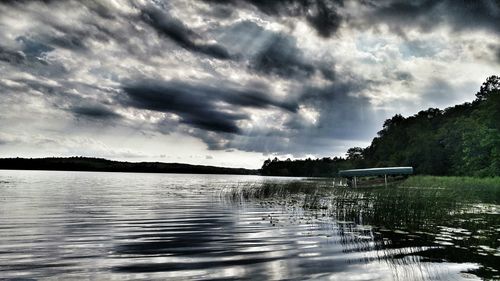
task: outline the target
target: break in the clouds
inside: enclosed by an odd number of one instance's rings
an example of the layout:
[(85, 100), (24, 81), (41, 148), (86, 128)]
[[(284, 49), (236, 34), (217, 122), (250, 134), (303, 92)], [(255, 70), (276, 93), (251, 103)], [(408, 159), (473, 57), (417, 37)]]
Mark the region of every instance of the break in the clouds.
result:
[(57, 156), (82, 155), (132, 160), (183, 162), (231, 166), (259, 167), (263, 159), (274, 155), (291, 157), (343, 155), (348, 147), (367, 145), (386, 119), (397, 113), (409, 115), (430, 107), (444, 107), (471, 100), (485, 78), (498, 72), (500, 66), (500, 2), (493, 0), (466, 1), (390, 0), (375, 1), (331, 0), (306, 0), (259, 1), (253, 0), (148, 1), (142, 0), (90, 1), (2, 1), (0, 8), (0, 156)]

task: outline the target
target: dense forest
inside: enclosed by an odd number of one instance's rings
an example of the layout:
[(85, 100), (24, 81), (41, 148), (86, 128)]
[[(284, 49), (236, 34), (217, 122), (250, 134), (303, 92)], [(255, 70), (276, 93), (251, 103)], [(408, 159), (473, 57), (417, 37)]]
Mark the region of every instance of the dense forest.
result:
[(330, 158), (280, 161), (276, 158), (272, 160), (268, 159), (264, 163), (260, 172), (264, 175), (297, 176), (335, 176), (340, 169), (355, 168), (399, 166), (413, 166), (416, 174), (470, 176), (500, 176), (500, 76), (490, 76), (483, 84), (477, 93), (474, 101), (458, 105), (444, 109), (430, 108), (406, 118), (399, 114), (385, 121), (382, 129), (373, 140), (370, 146), (365, 148), (355, 147), (348, 150), (345, 158)]
[(104, 159), (83, 157), (55, 158), (37, 158), (31, 159), (23, 158), (6, 158), (0, 159), (0, 169), (44, 170), (82, 171), (95, 171), (118, 172), (136, 172), (159, 173), (183, 173), (206, 174), (258, 174), (258, 170), (254, 170), (237, 168), (230, 168), (172, 163), (148, 162), (142, 162), (138, 163), (114, 161)]

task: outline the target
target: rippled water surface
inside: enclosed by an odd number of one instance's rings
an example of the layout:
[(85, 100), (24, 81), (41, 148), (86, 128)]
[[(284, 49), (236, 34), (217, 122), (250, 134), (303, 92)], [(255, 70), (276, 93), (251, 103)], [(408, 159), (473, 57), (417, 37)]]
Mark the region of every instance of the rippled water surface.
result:
[(272, 198), (242, 199), (228, 193), (243, 186), (257, 187), (267, 184), (283, 185), (306, 180), (249, 176), (152, 174), (29, 171), (0, 171), (0, 278), (49, 279), (149, 280), (153, 279), (234, 280), (250, 279), (255, 280), (469, 280), (499, 278), (500, 262), (500, 225), (497, 202), (482, 201), (443, 207), (413, 206), (399, 197), (400, 205), (392, 198), (388, 206), (379, 195), (364, 193), (352, 197), (348, 194), (334, 200), (323, 198), (318, 208), (308, 208), (294, 197), (277, 200)]

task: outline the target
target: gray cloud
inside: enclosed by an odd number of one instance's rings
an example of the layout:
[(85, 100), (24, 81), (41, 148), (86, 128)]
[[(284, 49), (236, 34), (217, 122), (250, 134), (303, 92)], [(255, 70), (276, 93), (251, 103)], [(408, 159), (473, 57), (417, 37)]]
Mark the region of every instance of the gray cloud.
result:
[(342, 19), (341, 14), (337, 11), (339, 7), (343, 5), (343, 0), (290, 0), (276, 1), (254, 0), (231, 0), (227, 1), (221, 0), (205, 0), (206, 2), (214, 4), (229, 4), (238, 7), (245, 8), (248, 3), (263, 13), (271, 16), (280, 17), (285, 17), (304, 18), (317, 32), (319, 36), (328, 37), (335, 33), (340, 26)]
[(0, 46), (0, 60), (7, 63), (12, 66), (18, 67), (21, 71), (34, 74), (35, 75), (48, 77), (56, 75), (63, 76), (67, 70), (61, 63), (48, 59), (46, 55), (54, 50), (53, 48), (42, 43), (27, 38), (22, 36), (16, 38), (16, 40), (20, 45), (20, 49), (16, 49)]
[(327, 1), (317, 0), (316, 5), (312, 8), (312, 12), (313, 13), (309, 12), (306, 18), (311, 25), (316, 29), (319, 34), (324, 37), (328, 37), (335, 33), (340, 26), (342, 19), (341, 15), (337, 11), (337, 5), (341, 5), (343, 2), (343, 0), (339, 0)]
[(0, 45), (0, 61), (3, 61), (12, 64), (21, 64), (25, 62), (26, 58), (25, 54), (19, 51), (10, 50)]
[(374, 129), (381, 120), (381, 116), (374, 110), (369, 98), (356, 94), (372, 86), (371, 82), (363, 79), (356, 80), (337, 81), (327, 86), (319, 88), (313, 87), (309, 87), (305, 88), (300, 102), (317, 110), (319, 113), (317, 124), (313, 127), (317, 134), (335, 139), (354, 140), (359, 140), (364, 139), (372, 135)]
[[(0, 96), (0, 126), (9, 129), (25, 123), (27, 128), (11, 129), (11, 136), (30, 129), (42, 135), (51, 134), (53, 140), (65, 135), (86, 136), (96, 127), (106, 125), (121, 132), (103, 142), (128, 136), (131, 131), (147, 138), (195, 138), (204, 142), (209, 149), (231, 151), (232, 156), (240, 151), (302, 155), (309, 154), (322, 155), (344, 150), (345, 146), (370, 141), (385, 118), (397, 113), (410, 114), (424, 106), (448, 106), (472, 96), (484, 78), (500, 64), (498, 1), (365, 0), (361, 1), (294, 0), (274, 1), (246, 0), (166, 1), (93, 1), (13, 1), (0, 3)], [(207, 151), (197, 151), (195, 155), (209, 155)], [(302, 33), (309, 26), (316, 32)], [(179, 145), (170, 139), (169, 147)]]
[(396, 71), (395, 73), (394, 71), (395, 79), (397, 79), (399, 81), (410, 82), (414, 80), (415, 79), (413, 75), (409, 72), (405, 71)]
[(400, 45), (400, 50), (403, 56), (410, 57), (408, 56), (419, 57), (431, 57), (436, 55), (439, 51), (443, 49), (439, 42), (433, 42), (421, 40), (409, 40)]
[(226, 30), (220, 40), (231, 48), (236, 52), (248, 59), (250, 69), (268, 75), (273, 75), (288, 79), (301, 79), (308, 78), (317, 72), (321, 73), (326, 79), (332, 80), (334, 77), (333, 62), (317, 62), (305, 56), (302, 50), (298, 47), (296, 38), (287, 34), (270, 31), (251, 21), (241, 21)]
[(337, 8), (343, 4), (343, 0), (314, 0), (316, 1), (300, 0), (272, 1), (250, 0), (245, 1), (249, 2), (263, 12), (270, 15), (281, 16), (304, 17), (311, 26), (314, 27), (320, 36), (327, 37), (331, 36), (339, 27), (343, 17), (337, 12)]
[(68, 111), (79, 117), (85, 117), (95, 119), (113, 119), (120, 118), (121, 116), (112, 110), (100, 104), (88, 104), (86, 105), (73, 106), (68, 109)]
[(484, 29), (498, 33), (500, 32), (500, 3), (495, 0), (461, 1), (447, 0), (436, 1), (432, 0), (414, 0), (410, 1), (392, 0), (377, 1), (373, 0), (366, 0), (363, 4), (371, 10), (359, 21), (366, 23), (363, 25), (366, 28), (375, 23), (383, 23), (388, 25), (395, 31), (404, 35), (406, 28), (417, 28), (424, 32), (429, 32), (441, 25), (448, 25), (457, 31), (477, 29)]
[(0, 60), (14, 65), (33, 67), (40, 66), (42, 69), (49, 65), (49, 62), (43, 57), (45, 54), (53, 49), (47, 46), (35, 42), (27, 39), (23, 37), (16, 39), (24, 44), (23, 48), (20, 50), (15, 50), (0, 46)]
[(89, 96), (85, 97), (77, 92), (81, 91), (84, 92), (95, 88), (84, 84), (67, 82), (56, 85), (55, 84), (46, 82), (42, 79), (19, 79), (11, 81), (16, 83), (16, 86), (8, 86), (0, 84), (0, 92), (9, 93), (18, 97), (28, 99), (32, 98), (33, 91), (40, 93), (39, 100), (49, 104), (52, 108), (50, 109), (56, 109), (70, 113), (78, 119), (86, 119), (99, 122), (100, 124), (104, 124), (118, 120), (122, 118), (121, 114), (116, 113), (109, 101), (106, 101), (105, 96), (110, 93), (99, 91), (99, 94), (94, 97)]
[(500, 65), (500, 45), (496, 45), (498, 46), (492, 47), (492, 48), (496, 56), (496, 60)]
[(477, 89), (477, 84), (464, 81), (459, 84), (452, 84), (444, 79), (442, 78), (435, 78), (426, 85), (422, 91), (423, 92), (421, 96), (422, 104), (428, 107), (445, 107), (449, 105), (455, 104), (460, 102), (460, 99), (464, 93), (472, 95)]
[(201, 36), (190, 29), (178, 19), (175, 18), (158, 8), (151, 5), (143, 9), (143, 17), (144, 21), (153, 27), (158, 33), (167, 37), (181, 46), (181, 47), (191, 51), (203, 54), (220, 59), (230, 59), (231, 57), (227, 50), (222, 46), (217, 44), (201, 43), (197, 42), (201, 40)]
[(313, 73), (315, 69), (313, 65), (306, 62), (302, 56), (301, 51), (297, 48), (295, 40), (291, 37), (279, 34), (271, 39), (269, 44), (261, 51), (257, 55), (252, 63), (252, 67), (257, 70), (266, 74), (273, 74), (284, 77), (308, 77)]
[(197, 130), (193, 132), (192, 131), (191, 135), (202, 140), (207, 146), (208, 150), (224, 150), (229, 146), (228, 143), (230, 140), (234, 139), (235, 135), (236, 134), (232, 134), (220, 132), (206, 131), (201, 130)]
[(55, 49), (42, 43), (31, 40), (23, 36), (19, 37), (15, 39), (23, 44), (23, 50), (22, 50), (25, 55), (32, 57), (38, 57), (54, 50)]
[(324, 153), (326, 147), (334, 147), (338, 150), (345, 150), (346, 143), (358, 142), (372, 136), (376, 133), (378, 126), (384, 119), (383, 113), (374, 110), (370, 100), (366, 97), (352, 95), (370, 86), (370, 82), (362, 80), (348, 80), (346, 81), (336, 81), (324, 87), (304, 87), (301, 94), (297, 99), (297, 103), (317, 112), (315, 123), (305, 119), (299, 111), (289, 114), (281, 128), (274, 127), (273, 122), (259, 124), (248, 130), (241, 130), (237, 135), (217, 132), (198, 131), (193, 134), (204, 141), (211, 150), (219, 150), (236, 149), (251, 152), (276, 153), (292, 154), (297, 157), (302, 157), (308, 154)]
[(78, 35), (70, 34), (66, 34), (62, 36), (58, 36), (46, 37), (47, 42), (55, 46), (67, 49), (80, 51), (84, 51), (88, 50), (88, 48), (85, 44), (83, 40), (84, 37)]
[(344, 15), (345, 9), (344, 0), (296, 0), (274, 1), (248, 0), (231, 0), (227, 1), (215, 0), (204, 0), (210, 3), (229, 5), (242, 9), (255, 6), (261, 13), (279, 18), (285, 17), (305, 19), (322, 37), (329, 37), (336, 33), (343, 21), (350, 25), (359, 26), (364, 29), (373, 27), (378, 24), (386, 24), (394, 31), (404, 36), (406, 28), (417, 28), (424, 32), (428, 32), (441, 25), (448, 25), (457, 31), (476, 29), (486, 29), (498, 33), (500, 24), (500, 3), (495, 0), (461, 1), (445, 0), (413, 0), (409, 1), (397, 0), (365, 0), (359, 2), (365, 12), (359, 15), (354, 16), (348, 12)]
[[(177, 81), (164, 81), (146, 80), (126, 85), (123, 89), (128, 98), (122, 100), (122, 104), (133, 107), (163, 112), (168, 112), (176, 114), (182, 118), (181, 122), (202, 129), (209, 131), (231, 133), (239, 133), (240, 130), (237, 125), (237, 121), (248, 119), (247, 115), (242, 113), (238, 113), (240, 107), (247, 107), (262, 108), (275, 107), (290, 111), (296, 110), (296, 104), (277, 100), (269, 96), (264, 92), (250, 88), (234, 87), (229, 87), (225, 86), (219, 87), (209, 85), (197, 84), (193, 84)], [(220, 105), (221, 102), (226, 105)]]

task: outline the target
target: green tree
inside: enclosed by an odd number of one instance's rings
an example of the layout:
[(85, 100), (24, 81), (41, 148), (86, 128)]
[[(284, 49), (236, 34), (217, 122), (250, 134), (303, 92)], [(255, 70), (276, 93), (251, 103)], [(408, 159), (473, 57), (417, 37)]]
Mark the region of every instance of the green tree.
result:
[(482, 101), (486, 100), (492, 95), (499, 90), (500, 90), (500, 76), (493, 75), (493, 76), (488, 77), (486, 81), (484, 82), (480, 88), (479, 92), (475, 93), (478, 101)]

